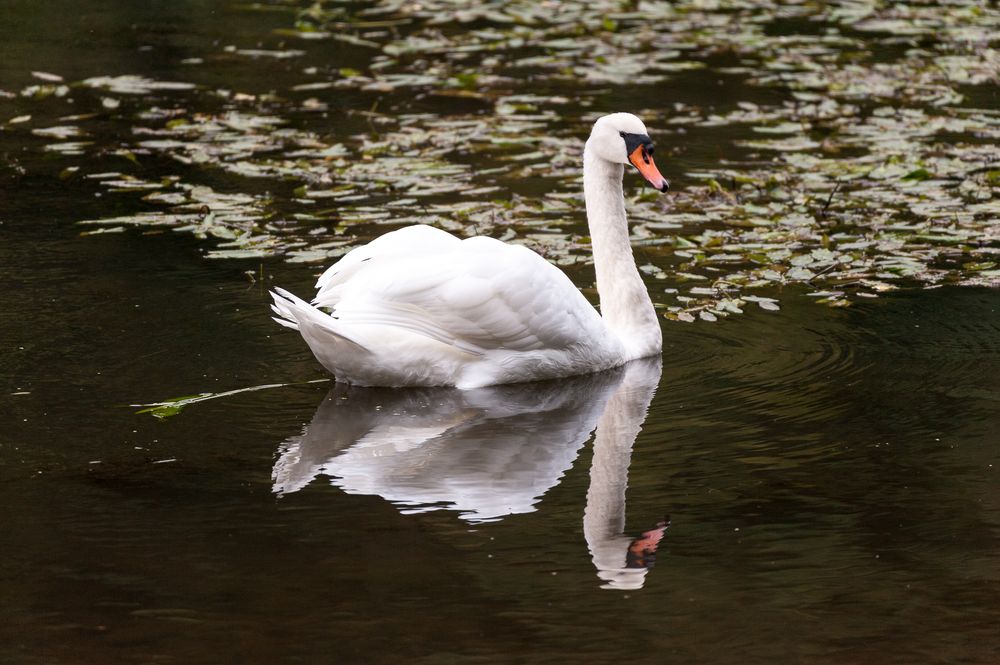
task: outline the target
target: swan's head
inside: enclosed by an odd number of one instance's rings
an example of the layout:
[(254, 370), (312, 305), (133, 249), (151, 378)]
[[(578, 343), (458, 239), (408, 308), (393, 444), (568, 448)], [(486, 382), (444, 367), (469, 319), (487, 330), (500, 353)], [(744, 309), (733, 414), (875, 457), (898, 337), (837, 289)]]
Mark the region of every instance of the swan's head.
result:
[(634, 115), (627, 113), (614, 113), (599, 118), (595, 123), (587, 143), (587, 149), (600, 158), (612, 163), (633, 165), (654, 188), (660, 191), (667, 191), (669, 184), (660, 173), (653, 160), (654, 146), (642, 121)]

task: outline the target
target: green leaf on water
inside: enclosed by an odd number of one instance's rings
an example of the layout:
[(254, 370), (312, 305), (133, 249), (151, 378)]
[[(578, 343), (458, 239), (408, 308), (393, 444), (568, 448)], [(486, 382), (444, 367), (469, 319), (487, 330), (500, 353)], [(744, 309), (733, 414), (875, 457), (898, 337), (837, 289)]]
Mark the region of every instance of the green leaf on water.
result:
[(136, 414), (148, 413), (161, 420), (177, 415), (186, 407), (199, 402), (268, 389), (299, 385), (305, 385), (330, 381), (330, 379), (318, 379), (309, 381), (296, 383), (265, 384), (215, 393), (208, 392), (166, 399), (160, 402), (145, 404), (132, 404), (131, 407), (145, 407), (136, 412)]
[(930, 172), (923, 168), (919, 168), (911, 171), (902, 177), (903, 180), (918, 181), (928, 180), (934, 176)]
[(159, 419), (164, 419), (179, 414), (183, 408), (189, 404), (209, 398), (212, 393), (200, 393), (200, 394), (184, 396), (166, 399), (162, 402), (137, 411), (136, 414), (147, 413)]

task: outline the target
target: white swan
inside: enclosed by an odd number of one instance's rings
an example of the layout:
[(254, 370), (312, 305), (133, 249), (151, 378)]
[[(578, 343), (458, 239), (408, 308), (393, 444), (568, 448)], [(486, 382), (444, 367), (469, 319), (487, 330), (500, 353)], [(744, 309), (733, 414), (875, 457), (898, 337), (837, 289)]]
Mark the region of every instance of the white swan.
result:
[(348, 253), (319, 277), (317, 294), (311, 305), (281, 288), (272, 293), (277, 322), (299, 331), (317, 358), (339, 381), (368, 386), (455, 386), (462, 389), (584, 374), (609, 368), (661, 352), (662, 339), (658, 319), (634, 261), (629, 241), (622, 186), (624, 164), (632, 163), (657, 190), (665, 191), (668, 186), (652, 159), (653, 145), (642, 122), (634, 115), (619, 112), (598, 119), (584, 150), (584, 190), (602, 315), (597, 312), (563, 272), (529, 249), (487, 237), (460, 238), (424, 224), (392, 231)]

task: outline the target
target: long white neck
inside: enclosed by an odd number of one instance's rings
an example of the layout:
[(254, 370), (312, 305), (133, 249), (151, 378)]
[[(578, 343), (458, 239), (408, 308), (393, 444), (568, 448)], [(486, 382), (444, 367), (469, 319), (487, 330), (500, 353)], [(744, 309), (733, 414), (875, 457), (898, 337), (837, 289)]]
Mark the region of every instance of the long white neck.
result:
[(646, 356), (661, 351), (662, 339), (658, 318), (635, 263), (630, 244), (622, 189), (623, 165), (610, 162), (597, 156), (588, 142), (584, 155), (584, 191), (602, 316), (609, 330), (621, 340), (626, 350), (626, 360)]

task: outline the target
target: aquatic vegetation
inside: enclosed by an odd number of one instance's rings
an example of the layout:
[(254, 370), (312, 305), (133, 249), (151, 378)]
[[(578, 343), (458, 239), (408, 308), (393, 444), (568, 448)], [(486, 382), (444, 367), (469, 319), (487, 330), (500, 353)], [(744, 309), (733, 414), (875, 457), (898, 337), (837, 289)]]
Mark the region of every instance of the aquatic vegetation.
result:
[[(1000, 10), (975, 0), (886, 4), (869, 1), (787, 4), (765, 0), (544, 2), (517, 0), (476, 4), (439, 0), (350, 3), (319, 1), (298, 8), (281, 3), (246, 5), (246, 12), (273, 8), (284, 24), (252, 46), (234, 45), (179, 62), (191, 82), (159, 81), (134, 75), (94, 76), (72, 83), (56, 73), (34, 72), (37, 83), (0, 96), (0, 133), (32, 134), (40, 151), (101, 192), (142, 200), (142, 211), (81, 222), (88, 228), (165, 227), (211, 239), (209, 258), (278, 257), (321, 265), (383, 231), (416, 222), (429, 222), (461, 235), (488, 234), (530, 246), (562, 266), (588, 261), (578, 159), (591, 120), (607, 110), (633, 110), (657, 129), (663, 172), (674, 179), (675, 193), (662, 199), (641, 191), (638, 179), (627, 185), (634, 244), (650, 288), (667, 319), (712, 321), (753, 308), (776, 311), (781, 287), (791, 286), (832, 307), (893, 290), (946, 284), (1000, 286), (1000, 163), (996, 150), (1000, 126), (995, 90), (1000, 78)], [(196, 75), (224, 57), (245, 59), (286, 72), (268, 93), (213, 88)], [(111, 121), (126, 128), (111, 139), (97, 125)], [(117, 176), (103, 177), (112, 158)]]
[(305, 385), (330, 382), (330, 379), (316, 379), (300, 383), (289, 383), (267, 384), (252, 386), (219, 392), (204, 392), (196, 394), (171, 398), (159, 402), (144, 404), (132, 404), (131, 407), (143, 407), (136, 414), (148, 413), (158, 419), (165, 419), (179, 414), (185, 407), (195, 403), (263, 390), (299, 385)]

